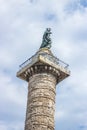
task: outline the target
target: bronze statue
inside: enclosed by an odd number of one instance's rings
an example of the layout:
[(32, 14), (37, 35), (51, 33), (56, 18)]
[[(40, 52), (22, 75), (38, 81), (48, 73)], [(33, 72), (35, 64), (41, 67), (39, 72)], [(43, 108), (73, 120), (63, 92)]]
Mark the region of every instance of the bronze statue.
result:
[(42, 44), (41, 44), (40, 48), (46, 48), (50, 49), (51, 48), (51, 44), (52, 42), (51, 41), (50, 34), (52, 34), (51, 29), (49, 28), (47, 28), (43, 36)]

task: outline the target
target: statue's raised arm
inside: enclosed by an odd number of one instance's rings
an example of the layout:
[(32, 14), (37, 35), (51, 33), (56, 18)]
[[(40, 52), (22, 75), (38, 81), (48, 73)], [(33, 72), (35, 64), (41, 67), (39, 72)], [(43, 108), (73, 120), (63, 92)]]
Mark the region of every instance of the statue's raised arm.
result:
[(43, 36), (42, 43), (40, 47), (41, 48), (46, 48), (50, 49), (51, 48), (51, 44), (52, 42), (51, 41), (50, 34), (52, 34), (52, 33), (50, 28), (47, 28)]

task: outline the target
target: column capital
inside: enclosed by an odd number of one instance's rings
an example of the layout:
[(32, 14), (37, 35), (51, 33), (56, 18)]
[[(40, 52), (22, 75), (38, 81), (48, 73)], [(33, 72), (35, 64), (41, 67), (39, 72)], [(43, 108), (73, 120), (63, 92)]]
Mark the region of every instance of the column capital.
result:
[(29, 81), (29, 78), (34, 75), (40, 73), (46, 73), (54, 75), (56, 78), (58, 83), (58, 79), (60, 75), (60, 72), (54, 68), (48, 65), (44, 64), (39, 64), (39, 63), (31, 67), (25, 71), (24, 75), (27, 81)]

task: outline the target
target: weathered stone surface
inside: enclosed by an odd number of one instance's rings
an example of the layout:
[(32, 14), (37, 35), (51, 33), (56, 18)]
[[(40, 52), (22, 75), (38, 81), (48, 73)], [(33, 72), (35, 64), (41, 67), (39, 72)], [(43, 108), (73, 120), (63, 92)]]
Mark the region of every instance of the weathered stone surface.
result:
[(39, 51), (33, 56), (26, 61), (21, 65), (20, 64), (21, 68), (17, 73), (17, 77), (28, 82), (28, 95), (27, 106), (26, 115), (25, 126), (25, 130), (54, 130), (54, 121), (55, 103), (55, 98), (56, 92), (55, 94), (56, 84), (58, 83), (70, 75), (70, 72), (67, 67), (68, 67), (68, 65), (57, 58), (52, 54), (51, 50), (50, 50), (46, 48), (41, 48), (43, 49), (39, 49)]
[(30, 77), (29, 81), (28, 90), (29, 90), (28, 95), (27, 108), (26, 117), (25, 126), (25, 130), (54, 130), (54, 120), (55, 104), (55, 97), (56, 81), (56, 77), (49, 73), (43, 73), (39, 74), (36, 74)]

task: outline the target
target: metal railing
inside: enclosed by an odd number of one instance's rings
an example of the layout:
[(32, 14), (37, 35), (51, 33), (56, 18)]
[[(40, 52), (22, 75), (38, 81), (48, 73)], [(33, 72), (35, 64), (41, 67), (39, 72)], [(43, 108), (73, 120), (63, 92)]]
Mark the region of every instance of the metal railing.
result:
[(34, 55), (28, 59), (20, 65), (18, 66), (21, 68), (23, 68), (27, 65), (32, 61), (33, 57), (37, 56), (35, 55)]
[(69, 66), (69, 65), (58, 58), (54, 56), (47, 53), (42, 53), (41, 55), (51, 61), (58, 65), (58, 64), (62, 66), (67, 69)]
[(28, 59), (20, 65), (18, 66), (22, 69), (23, 68), (31, 62), (34, 57), (35, 59), (35, 55), (36, 56), (42, 55), (45, 59), (46, 58), (51, 61), (58, 65), (58, 64), (62, 66), (66, 69), (68, 69), (69, 65), (56, 57), (54, 57), (54, 56), (47, 53), (41, 53), (37, 55), (37, 54), (34, 55)]

